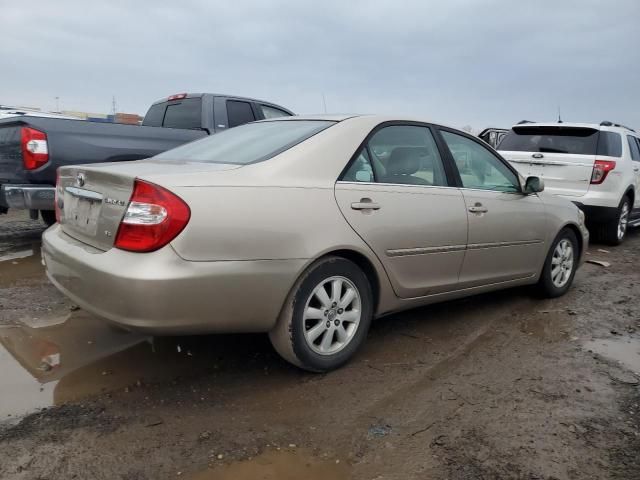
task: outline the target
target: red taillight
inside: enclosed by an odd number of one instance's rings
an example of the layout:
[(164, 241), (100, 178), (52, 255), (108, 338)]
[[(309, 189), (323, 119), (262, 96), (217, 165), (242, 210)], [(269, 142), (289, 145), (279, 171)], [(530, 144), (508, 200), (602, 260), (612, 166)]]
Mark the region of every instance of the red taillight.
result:
[(186, 98), (187, 94), (188, 93), (182, 93), (180, 94), (175, 94), (168, 97), (168, 101), (170, 101), (182, 99)]
[(596, 160), (593, 167), (592, 175), (590, 184), (601, 184), (606, 178), (609, 172), (615, 169), (616, 163), (615, 161), (603, 160)]
[(184, 229), (190, 218), (190, 210), (186, 203), (176, 195), (160, 186), (151, 183), (135, 179), (133, 192), (125, 214), (120, 224), (114, 246), (120, 249), (137, 252), (149, 252), (159, 249), (171, 241)]
[(54, 197), (55, 216), (58, 223), (60, 223), (61, 217), (61, 212), (63, 207), (62, 202), (63, 204), (63, 196), (62, 187), (60, 183), (60, 174), (59, 170), (56, 170), (56, 185)]
[(49, 160), (47, 137), (45, 133), (28, 127), (21, 127), (21, 148), (24, 167), (28, 170), (33, 170), (38, 168), (47, 163)]

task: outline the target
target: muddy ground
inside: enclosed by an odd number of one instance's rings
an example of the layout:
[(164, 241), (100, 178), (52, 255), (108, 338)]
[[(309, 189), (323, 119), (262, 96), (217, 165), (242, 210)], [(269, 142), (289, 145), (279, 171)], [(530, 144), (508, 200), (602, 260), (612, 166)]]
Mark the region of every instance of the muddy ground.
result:
[(0, 382), (0, 479), (33, 479), (349, 479), (640, 479), (640, 231), (634, 231), (623, 246), (615, 248), (591, 245), (589, 258), (611, 262), (609, 268), (588, 264), (579, 271), (573, 288), (563, 299), (541, 300), (527, 287), (411, 311), (376, 321), (363, 351), (348, 366), (325, 376), (301, 372), (278, 358), (264, 335), (249, 335), (154, 339), (113, 329), (70, 304), (47, 283), (39, 257), (40, 224), (16, 215), (0, 216)]

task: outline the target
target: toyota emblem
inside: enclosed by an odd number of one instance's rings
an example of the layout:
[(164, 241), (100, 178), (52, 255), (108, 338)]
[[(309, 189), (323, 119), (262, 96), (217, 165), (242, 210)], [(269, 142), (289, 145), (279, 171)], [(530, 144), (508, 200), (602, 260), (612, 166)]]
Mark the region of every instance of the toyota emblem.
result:
[(85, 185), (85, 174), (83, 173), (78, 173), (76, 177), (76, 182), (77, 186), (81, 187)]

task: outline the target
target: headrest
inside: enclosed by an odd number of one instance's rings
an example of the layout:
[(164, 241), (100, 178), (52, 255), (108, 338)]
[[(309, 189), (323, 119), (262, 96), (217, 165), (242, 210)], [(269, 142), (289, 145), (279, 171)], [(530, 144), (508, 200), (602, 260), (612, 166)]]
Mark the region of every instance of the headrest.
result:
[(410, 175), (415, 173), (421, 168), (421, 159), (429, 154), (425, 147), (395, 147), (386, 163), (387, 174), (392, 175)]

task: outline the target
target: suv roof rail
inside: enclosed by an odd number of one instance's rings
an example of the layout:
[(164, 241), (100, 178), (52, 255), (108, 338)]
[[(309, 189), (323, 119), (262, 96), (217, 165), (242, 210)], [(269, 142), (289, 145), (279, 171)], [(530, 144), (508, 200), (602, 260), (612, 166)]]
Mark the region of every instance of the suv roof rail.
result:
[(522, 120), (516, 124), (518, 125), (522, 124), (535, 123), (534, 121), (526, 120)]
[(624, 128), (631, 131), (635, 132), (635, 130), (627, 126), (609, 121), (602, 121), (600, 124), (600, 126), (610, 126)]

